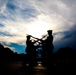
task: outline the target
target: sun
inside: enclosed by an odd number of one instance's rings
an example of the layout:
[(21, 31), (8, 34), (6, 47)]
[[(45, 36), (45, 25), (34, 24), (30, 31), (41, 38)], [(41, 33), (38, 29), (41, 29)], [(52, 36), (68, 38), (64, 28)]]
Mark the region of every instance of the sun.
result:
[(28, 31), (29, 29), (29, 34), (35, 37), (40, 38), (42, 37), (42, 35), (46, 34), (48, 29), (48, 25), (47, 27), (48, 24), (45, 22), (41, 20), (40, 20), (33, 22), (30, 26), (29, 24)]
[(28, 34), (38, 38), (40, 38), (44, 35), (47, 34), (47, 30), (51, 30), (49, 29), (54, 30), (54, 28), (57, 28), (55, 26), (56, 24), (52, 22), (52, 18), (51, 18), (47, 15), (40, 14), (42, 15), (38, 15), (35, 19), (28, 23), (27, 27), (28, 33)]

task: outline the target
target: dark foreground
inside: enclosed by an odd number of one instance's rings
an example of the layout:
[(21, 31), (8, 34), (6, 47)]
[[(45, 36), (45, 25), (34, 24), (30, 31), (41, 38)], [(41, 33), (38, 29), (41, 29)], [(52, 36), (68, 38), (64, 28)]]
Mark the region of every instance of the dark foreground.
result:
[(0, 64), (0, 75), (7, 75), (5, 74), (10, 75), (46, 75), (57, 74), (61, 74), (65, 73), (63, 74), (70, 73), (74, 74), (72, 73), (76, 74), (75, 72), (76, 72), (75, 68), (76, 70), (76, 67), (73, 63), (72, 67), (70, 64), (68, 65), (69, 64), (60, 66), (55, 65), (50, 67), (50, 68), (45, 67), (41, 64), (37, 64), (35, 67), (31, 68), (30, 68), (28, 64), (22, 65), (22, 63), (20, 62), (15, 62), (13, 63)]
[(30, 68), (28, 64), (22, 65), (22, 63), (20, 62), (13, 62), (15, 63), (11, 63), (7, 64), (9, 63), (2, 65), (0, 65), (0, 75), (5, 75), (5, 74), (9, 75), (7, 74), (12, 75), (10, 74), (17, 75), (47, 75), (47, 71), (45, 67), (44, 68), (41, 64), (37, 64), (35, 67), (31, 68)]
[[(48, 60), (46, 59), (42, 60), (44, 59), (38, 59), (34, 62), (36, 62), (40, 61), (44, 63), (41, 64), (39, 63), (35, 65), (34, 64), (31, 64), (35, 66), (32, 68), (28, 66), (30, 65), (26, 64), (28, 59), (26, 54), (21, 54), (13, 53), (12, 50), (8, 49), (10, 48), (4, 48), (1, 44), (0, 49), (0, 75), (45, 75), (58, 74), (62, 74), (60, 75), (64, 74), (65, 75), (66, 73), (70, 74), (68, 73), (72, 74), (71, 73), (73, 74), (71, 75), (76, 74), (76, 50), (73, 50), (68, 47), (64, 48), (60, 48), (57, 52), (52, 54), (50, 58)], [(31, 57), (30, 58), (32, 63), (33, 63), (34, 59), (33, 61)]]

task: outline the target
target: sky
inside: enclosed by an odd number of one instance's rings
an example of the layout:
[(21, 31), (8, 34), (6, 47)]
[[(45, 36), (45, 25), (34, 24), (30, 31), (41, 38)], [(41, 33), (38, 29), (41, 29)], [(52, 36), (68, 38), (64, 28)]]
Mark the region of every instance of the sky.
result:
[(22, 53), (27, 53), (25, 52), (26, 46), (26, 35), (29, 34), (35, 37), (39, 38), (43, 37), (41, 36), (47, 34), (47, 30), (53, 30), (53, 32), (54, 40), (53, 38), (54, 50), (52, 51), (57, 51), (59, 48), (68, 46), (72, 48), (72, 49), (76, 49), (76, 9), (75, 11), (76, 7), (76, 0), (0, 0), (0, 43), (1, 43), (6, 47), (8, 47), (19, 54)]

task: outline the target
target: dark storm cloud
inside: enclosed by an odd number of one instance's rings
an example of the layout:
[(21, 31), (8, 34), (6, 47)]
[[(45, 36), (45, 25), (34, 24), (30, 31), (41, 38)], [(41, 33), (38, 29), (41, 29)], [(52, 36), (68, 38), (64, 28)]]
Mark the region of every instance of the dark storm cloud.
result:
[(63, 39), (72, 38), (76, 37), (76, 31), (72, 31), (74, 32), (70, 31), (70, 32), (64, 32), (65, 37), (64, 35)]
[[(67, 46), (75, 50), (76, 50), (76, 25), (73, 26), (75, 27), (73, 27), (68, 31), (60, 32), (52, 34), (54, 35), (54, 39), (57, 35), (59, 39), (60, 38), (59, 40), (55, 41), (54, 46), (54, 48), (55, 46), (54, 51), (56, 51), (60, 48), (63, 47), (67, 47)], [(59, 37), (62, 36), (61, 38)]]
[(62, 39), (66, 39), (71, 38), (71, 39), (76, 38), (76, 25), (73, 25), (73, 26), (70, 30), (62, 32), (60, 33), (64, 35)]

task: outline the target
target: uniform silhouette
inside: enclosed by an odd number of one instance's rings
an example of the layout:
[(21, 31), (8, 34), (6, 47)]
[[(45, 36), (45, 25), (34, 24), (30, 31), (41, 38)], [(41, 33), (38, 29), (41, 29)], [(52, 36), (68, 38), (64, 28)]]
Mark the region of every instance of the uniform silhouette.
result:
[(46, 40), (45, 39), (47, 51), (47, 57), (50, 58), (52, 54), (54, 46), (53, 45), (53, 39), (52, 30), (48, 30), (47, 33), (48, 31), (48, 36)]
[(35, 61), (37, 56), (36, 57), (37, 53), (36, 55), (36, 49), (34, 45), (35, 42), (32, 42), (31, 38), (30, 40), (31, 36), (29, 35), (27, 36), (26, 45), (27, 46), (26, 49), (28, 62), (30, 65), (33, 65)]
[(46, 60), (50, 61), (52, 54), (54, 46), (53, 45), (53, 39), (52, 30), (48, 30), (47, 33), (48, 31), (47, 38), (46, 39), (42, 41), (42, 50), (43, 48), (42, 55), (42, 59), (44, 60), (48, 59)]

